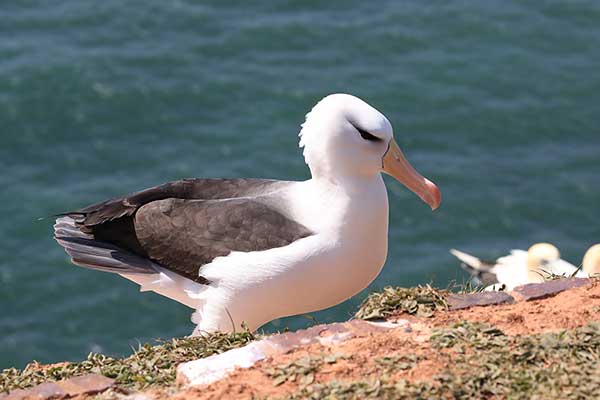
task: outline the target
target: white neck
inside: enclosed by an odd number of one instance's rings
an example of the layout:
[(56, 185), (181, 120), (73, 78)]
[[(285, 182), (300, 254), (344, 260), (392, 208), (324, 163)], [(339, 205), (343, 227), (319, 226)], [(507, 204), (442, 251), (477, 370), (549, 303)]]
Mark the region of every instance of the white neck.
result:
[(294, 206), (292, 207), (295, 219), (303, 222), (306, 227), (316, 232), (344, 230), (353, 235), (366, 234), (365, 229), (373, 230), (381, 240), (387, 240), (388, 216), (388, 201), (386, 189), (382, 176), (378, 174), (370, 177), (346, 177), (342, 176), (330, 177), (318, 176), (304, 182), (299, 182), (295, 189), (290, 194), (294, 198), (287, 198)]

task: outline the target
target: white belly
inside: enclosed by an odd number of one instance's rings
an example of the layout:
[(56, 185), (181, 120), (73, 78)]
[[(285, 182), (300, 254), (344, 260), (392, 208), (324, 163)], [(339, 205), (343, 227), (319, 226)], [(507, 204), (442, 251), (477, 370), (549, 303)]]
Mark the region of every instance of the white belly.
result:
[[(331, 247), (319, 246), (325, 238), (315, 235), (283, 248), (253, 253), (235, 253), (217, 260), (203, 268), (203, 276), (216, 283), (216, 287), (198, 296), (204, 300), (200, 312), (200, 330), (231, 330), (233, 320), (238, 330), (243, 321), (250, 329), (255, 329), (275, 318), (316, 311), (339, 304), (367, 287), (379, 273), (385, 261), (385, 249), (355, 247), (341, 242)], [(283, 261), (282, 254), (291, 250), (304, 255), (297, 258), (294, 263), (289, 263), (289, 253), (285, 254), (286, 264), (277, 261)], [(256, 259), (252, 261), (247, 257), (251, 254)], [(225, 268), (228, 272), (226, 277), (222, 274)], [(306, 253), (307, 247), (315, 250)]]

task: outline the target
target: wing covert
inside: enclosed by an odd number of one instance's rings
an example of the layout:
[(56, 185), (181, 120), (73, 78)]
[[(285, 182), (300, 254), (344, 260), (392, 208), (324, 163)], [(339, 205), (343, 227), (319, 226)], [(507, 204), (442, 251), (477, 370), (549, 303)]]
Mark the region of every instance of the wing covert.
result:
[(242, 198), (219, 200), (190, 200), (170, 198), (151, 202), (141, 207), (135, 215), (134, 225), (137, 238), (148, 257), (161, 265), (193, 280), (201, 279), (201, 266), (211, 262), (215, 257), (228, 255), (232, 251), (250, 252), (285, 246), (297, 240), (312, 234), (306, 227), (288, 218), (276, 210), (254, 199)]

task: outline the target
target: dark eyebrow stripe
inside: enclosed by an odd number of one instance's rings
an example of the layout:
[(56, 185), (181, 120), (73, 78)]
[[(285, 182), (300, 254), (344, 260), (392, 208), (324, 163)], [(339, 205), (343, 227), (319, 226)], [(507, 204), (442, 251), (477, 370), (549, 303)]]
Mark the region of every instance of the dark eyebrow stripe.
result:
[(358, 131), (362, 138), (368, 141), (381, 141), (382, 139), (356, 126), (355, 124), (351, 123), (352, 126)]

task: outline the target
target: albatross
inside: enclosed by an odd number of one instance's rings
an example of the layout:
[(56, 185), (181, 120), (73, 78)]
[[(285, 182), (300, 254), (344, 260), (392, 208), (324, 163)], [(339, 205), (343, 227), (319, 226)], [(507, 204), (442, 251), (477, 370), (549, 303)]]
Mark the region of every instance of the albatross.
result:
[(74, 264), (96, 270), (115, 273), (140, 285), (140, 291), (153, 291), (195, 309), (191, 319), (196, 325), (193, 336), (215, 331), (230, 331), (244, 327), (253, 330), (276, 318), (317, 311), (340, 303), (367, 287), (381, 271), (387, 256), (388, 216), (388, 198), (381, 172), (392, 176), (413, 192), (434, 210), (440, 205), (441, 195), (437, 186), (417, 172), (406, 159), (394, 138), (391, 124), (383, 114), (359, 98), (346, 94), (332, 94), (319, 101), (306, 116), (299, 135), (305, 161), (311, 171), (311, 179), (304, 181), (282, 181), (262, 179), (185, 179), (171, 182), (59, 215), (54, 226), (54, 237), (69, 255)]
[(501, 257), (494, 261), (486, 261), (474, 256), (455, 249), (449, 251), (461, 261), (461, 267), (470, 274), (477, 281), (487, 286), (485, 290), (512, 290), (517, 286), (532, 283), (540, 283), (553, 276), (559, 276), (585, 278), (600, 274), (600, 244), (592, 245), (584, 255), (581, 269), (561, 258), (559, 250), (553, 245), (549, 243), (536, 243), (526, 251), (517, 249), (511, 250), (509, 255)]

